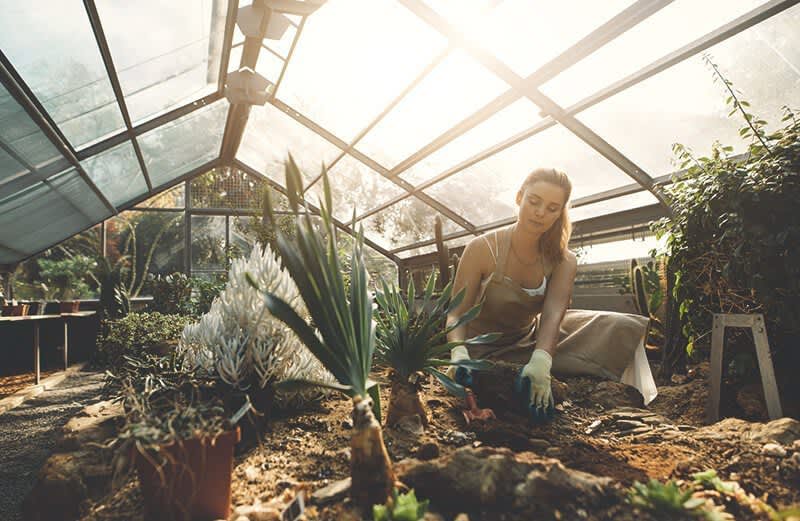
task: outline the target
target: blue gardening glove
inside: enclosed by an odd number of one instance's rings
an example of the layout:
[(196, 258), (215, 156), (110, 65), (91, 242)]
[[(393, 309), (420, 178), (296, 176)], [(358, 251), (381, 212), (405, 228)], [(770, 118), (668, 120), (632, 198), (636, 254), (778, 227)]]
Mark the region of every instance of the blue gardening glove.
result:
[[(464, 367), (460, 367), (456, 365), (451, 365), (447, 370), (446, 374), (457, 383), (465, 387), (471, 387), (473, 383), (471, 369)], [(467, 348), (464, 346), (457, 346), (451, 350), (451, 362), (455, 363), (462, 360), (469, 360), (470, 358)]]
[(521, 370), (514, 384), (514, 389), (519, 399), (528, 410), (534, 421), (546, 421), (552, 417), (554, 409), (554, 402), (551, 387), (551, 376), (552, 356), (544, 350), (535, 349), (529, 362)]

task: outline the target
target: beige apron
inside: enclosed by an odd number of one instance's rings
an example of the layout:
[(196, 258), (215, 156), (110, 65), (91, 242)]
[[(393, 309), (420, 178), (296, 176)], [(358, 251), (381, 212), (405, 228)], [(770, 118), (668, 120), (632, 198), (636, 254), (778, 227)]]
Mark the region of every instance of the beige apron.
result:
[[(647, 334), (649, 319), (643, 316), (603, 311), (568, 309), (560, 326), (559, 338), (554, 357), (552, 369), (554, 373), (568, 375), (593, 375), (619, 380), (634, 358), (634, 354)], [(484, 303), (478, 316), (467, 325), (467, 338), (480, 334), (499, 331), (504, 334), (495, 344), (469, 346), (470, 358), (483, 358), (523, 364), (528, 362), (535, 345), (536, 324), (544, 303), (545, 295), (529, 295), (518, 283), (504, 275), (510, 244), (510, 228), (498, 231), (498, 248), (495, 271), (482, 281), (478, 300)]]

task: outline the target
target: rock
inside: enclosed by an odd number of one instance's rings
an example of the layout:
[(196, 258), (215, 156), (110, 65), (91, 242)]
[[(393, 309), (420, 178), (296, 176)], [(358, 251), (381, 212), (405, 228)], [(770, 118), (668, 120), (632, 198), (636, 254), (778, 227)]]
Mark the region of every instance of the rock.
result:
[(262, 504), (257, 498), (254, 505), (237, 506), (234, 511), (237, 521), (243, 518), (248, 521), (281, 521), (281, 511), (277, 507), (270, 504)]
[(531, 450), (538, 452), (544, 452), (550, 448), (550, 443), (546, 440), (539, 438), (528, 438), (528, 445)]
[(432, 442), (423, 443), (416, 451), (416, 458), (420, 460), (425, 461), (433, 459), (439, 457), (440, 451), (438, 444)]
[(97, 499), (108, 493), (110, 489), (110, 479), (112, 472), (110, 459), (104, 451), (91, 449), (83, 451), (53, 454), (47, 460), (40, 471), (35, 485), (23, 502), (24, 517), (31, 520), (74, 519), (79, 518), (80, 506), (83, 501), (90, 498)]
[(310, 498), (310, 503), (317, 505), (323, 505), (343, 499), (349, 492), (351, 485), (351, 478), (349, 477), (330, 484), (313, 492)]
[(635, 420), (618, 420), (617, 420), (614, 425), (622, 429), (633, 429), (647, 426), (643, 423)]
[(402, 417), (393, 427), (399, 432), (409, 434), (413, 436), (418, 437), (424, 433), (424, 429), (421, 418), (418, 414), (411, 415)]
[(535, 514), (550, 513), (556, 508), (569, 509), (586, 508), (601, 500), (611, 489), (611, 479), (598, 477), (564, 467), (558, 460), (540, 457), (530, 452), (515, 453), (505, 448), (484, 447), (477, 449), (463, 447), (448, 456), (432, 461), (404, 460), (394, 466), (399, 479), (416, 490), (418, 496), (429, 498), (436, 504), (449, 505), (457, 509), (492, 509), (503, 508), (504, 512), (513, 511), (512, 519), (533, 519)]
[(56, 445), (56, 451), (65, 452), (79, 450), (89, 443), (102, 443), (117, 434), (117, 419), (121, 418), (123, 414), (122, 404), (109, 401), (102, 401), (95, 404), (88, 406), (80, 413), (69, 420), (62, 428), (62, 434)]
[(792, 444), (792, 450), (800, 452), (800, 439), (796, 439)]
[(454, 519), (454, 521), (470, 521), (470, 520), (469, 516), (465, 513), (459, 513)]
[(445, 519), (440, 515), (436, 513), (430, 512), (426, 512), (423, 517), (421, 521), (445, 521)]
[(685, 375), (677, 374), (673, 374), (670, 379), (671, 383), (675, 384), (676, 385), (680, 385), (684, 384), (688, 381), (688, 377)]
[(585, 430), (585, 434), (591, 434), (599, 428), (602, 424), (602, 420), (598, 419), (592, 422)]
[(644, 404), (642, 395), (636, 389), (620, 382), (606, 381), (602, 381), (595, 386), (591, 393), (587, 398), (593, 402), (602, 406), (607, 409), (618, 408), (622, 406), (641, 408)]
[(255, 483), (259, 480), (260, 474), (259, 470), (254, 466), (249, 466), (244, 470), (246, 480), (251, 483)]
[(545, 450), (545, 456), (553, 458), (557, 457), (561, 452), (561, 449), (558, 447), (549, 447), (549, 448)]
[(465, 433), (460, 431), (452, 430), (446, 430), (440, 437), (441, 441), (449, 444), (454, 445), (460, 446), (469, 444), (476, 439), (476, 434), (473, 432)]
[(766, 423), (758, 423), (732, 418), (727, 418), (717, 423), (699, 428), (691, 435), (697, 439), (714, 440), (728, 439), (733, 440), (751, 441), (758, 443), (776, 442), (782, 445), (791, 445), (796, 439), (800, 439), (800, 422), (790, 418), (782, 418)]
[(762, 454), (772, 457), (785, 457), (787, 453), (785, 449), (781, 445), (774, 443), (766, 443), (762, 448)]

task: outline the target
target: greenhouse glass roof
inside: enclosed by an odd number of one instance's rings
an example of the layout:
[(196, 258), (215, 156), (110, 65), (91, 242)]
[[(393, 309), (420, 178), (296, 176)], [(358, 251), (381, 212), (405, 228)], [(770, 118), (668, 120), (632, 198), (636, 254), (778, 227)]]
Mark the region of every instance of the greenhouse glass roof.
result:
[(599, 241), (645, 229), (649, 221), (669, 211), (660, 189), (676, 172), (670, 146), (677, 141), (703, 154), (716, 139), (743, 152), (748, 144), (738, 139), (740, 122), (728, 117), (723, 84), (713, 82), (709, 60), (742, 92), (760, 118), (778, 124), (782, 105), (800, 105), (800, 7), (798, 1), (714, 0), (628, 0), (545, 2), (526, 0), (174, 0), (49, 0), (34, 2), (0, 1), (0, 264), (14, 264), (208, 169), (226, 164), (263, 177), (281, 191), (284, 161), (290, 151), (303, 170), (312, 207), (321, 191), (319, 172), (323, 162), (329, 169), (338, 226), (349, 231), (362, 224), (370, 246), (395, 260), (432, 250), (434, 216), (442, 216), (445, 238), (451, 246), (514, 220), (514, 195), (524, 175), (538, 165), (564, 169), (572, 179), (576, 238)]

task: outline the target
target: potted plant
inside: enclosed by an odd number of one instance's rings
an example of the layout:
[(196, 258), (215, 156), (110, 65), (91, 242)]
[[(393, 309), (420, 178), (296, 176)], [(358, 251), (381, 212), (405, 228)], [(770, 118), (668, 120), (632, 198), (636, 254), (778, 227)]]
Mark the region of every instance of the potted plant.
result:
[(21, 303), (15, 300), (11, 300), (2, 305), (2, 316), (23, 316), (27, 315), (28, 309), (28, 304)]
[(43, 258), (37, 261), (40, 268), (40, 274), (43, 281), (42, 286), (48, 299), (54, 298), (60, 301), (60, 309), (62, 313), (70, 313), (79, 311), (80, 302), (76, 300), (89, 295), (90, 291), (85, 277), (96, 267), (96, 262), (90, 257), (83, 255), (75, 255), (56, 260)]
[[(386, 417), (386, 425), (393, 425), (406, 416), (418, 414), (423, 424), (427, 426), (427, 414), (419, 396), (419, 372), (426, 373), (436, 378), (450, 393), (463, 397), (465, 393), (464, 388), (437, 368), (453, 365), (448, 356), (450, 350), (459, 345), (495, 342), (500, 335), (494, 333), (482, 335), (463, 341), (447, 342), (447, 334), (454, 329), (472, 320), (480, 312), (481, 304), (476, 305), (449, 326), (445, 326), (448, 313), (462, 302), (465, 293), (462, 289), (451, 301), (452, 283), (448, 283), (438, 297), (434, 298), (436, 275), (432, 273), (427, 282), (422, 301), (416, 302), (413, 281), (409, 281), (405, 299), (394, 285), (382, 284), (382, 290), (376, 293), (379, 310), (377, 324), (377, 345), (376, 356), (379, 361), (390, 367), (391, 391)], [(481, 360), (463, 360), (455, 364), (470, 369), (481, 369), (488, 366), (489, 362)]]
[(128, 357), (126, 366), (116, 375), (110, 375), (109, 386), (115, 389), (122, 400), (125, 412), (125, 422), (118, 435), (120, 457), (132, 459), (138, 475), (143, 498), (146, 519), (162, 519), (179, 520), (228, 518), (230, 511), (234, 445), (241, 439), (236, 423), (249, 409), (249, 400), (234, 414), (224, 405), (231, 402), (216, 388), (214, 381), (182, 369), (182, 361), (175, 355), (167, 358), (144, 355), (140, 357)]
[[(332, 216), (331, 190), (325, 168), (322, 173), (325, 200), (320, 203), (321, 221), (319, 229), (312, 219), (307, 207), (300, 216), (303, 187), (299, 169), (290, 155), (285, 167), (290, 208), (297, 216), (288, 233), (282, 229), (275, 229), (275, 244), (285, 267), (295, 281), (315, 328), (308, 324), (291, 305), (270, 291), (264, 291), (264, 300), (271, 313), (291, 327), (308, 348), (333, 375), (338, 383), (325, 385), (343, 392), (352, 398), (353, 433), (351, 439), (351, 496), (355, 504), (366, 511), (374, 504), (385, 504), (394, 485), (394, 472), (383, 441), (381, 426), (374, 416), (368, 390), (375, 384), (368, 379), (375, 350), (375, 325), (373, 319), (373, 305), (368, 286), (368, 277), (363, 254), (363, 230), (356, 235), (351, 256), (348, 292), (338, 254), (337, 235)], [(266, 205), (272, 224), (276, 218), (267, 196)], [(250, 283), (258, 289), (259, 283), (251, 278)]]

